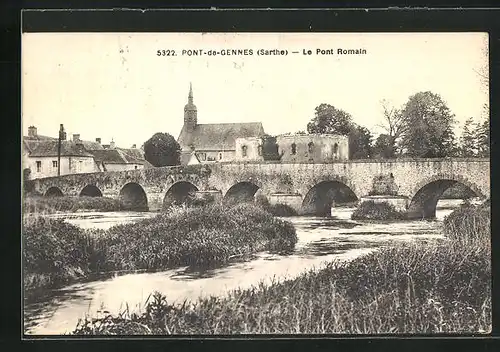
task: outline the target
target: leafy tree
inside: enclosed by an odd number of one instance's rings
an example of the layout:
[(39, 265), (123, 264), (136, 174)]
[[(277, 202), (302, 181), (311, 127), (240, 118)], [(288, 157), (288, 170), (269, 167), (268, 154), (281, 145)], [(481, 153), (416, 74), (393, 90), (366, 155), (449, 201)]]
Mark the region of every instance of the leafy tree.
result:
[(380, 134), (377, 138), (374, 145), (373, 150), (373, 155), (380, 158), (395, 158), (395, 146), (394, 137), (387, 134)]
[(400, 147), (406, 155), (416, 157), (444, 157), (453, 155), (455, 140), (453, 130), (454, 116), (440, 96), (428, 91), (417, 93), (411, 96), (401, 112), (404, 123), (404, 128), (401, 136)]
[(276, 137), (268, 135), (266, 135), (262, 137), (262, 151), (263, 159), (267, 161), (267, 160), (271, 160), (275, 161), (281, 159), (281, 157), (278, 152), (278, 146), (276, 141)]
[(483, 122), (477, 124), (474, 133), (476, 140), (477, 152), (477, 156), (482, 157), (490, 157), (490, 125), (489, 116), (484, 118)]
[(353, 123), (351, 115), (343, 110), (337, 109), (331, 105), (324, 103), (315, 108), (315, 117), (308, 123), (307, 128), (308, 133), (331, 134), (343, 135), (347, 136), (352, 131)]
[(353, 125), (349, 134), (349, 159), (361, 159), (370, 158), (372, 155), (372, 148), (371, 144), (372, 140), (372, 136), (370, 132), (367, 128), (357, 125)]
[(467, 157), (472, 157), (477, 154), (478, 144), (476, 133), (479, 132), (478, 129), (479, 125), (474, 126), (472, 116), (465, 121), (463, 128), (462, 134), (460, 140), (460, 147), (459, 145), (460, 152), (460, 156)]
[(179, 165), (180, 163), (180, 154), (181, 148), (180, 146), (173, 136), (167, 133), (155, 133), (151, 138), (144, 143), (144, 151), (145, 159), (155, 167)]

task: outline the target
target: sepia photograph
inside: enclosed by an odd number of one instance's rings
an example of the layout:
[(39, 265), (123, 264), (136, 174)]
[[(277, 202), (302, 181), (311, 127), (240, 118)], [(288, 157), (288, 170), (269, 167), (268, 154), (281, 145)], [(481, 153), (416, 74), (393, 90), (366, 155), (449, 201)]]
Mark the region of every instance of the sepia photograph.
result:
[(266, 334), (374, 335), (381, 334), (490, 334), (492, 327), (490, 169), (489, 34), (480, 32), (400, 33), (204, 33), (24, 32), (21, 37), (22, 179), (22, 235), (23, 336), (219, 335)]

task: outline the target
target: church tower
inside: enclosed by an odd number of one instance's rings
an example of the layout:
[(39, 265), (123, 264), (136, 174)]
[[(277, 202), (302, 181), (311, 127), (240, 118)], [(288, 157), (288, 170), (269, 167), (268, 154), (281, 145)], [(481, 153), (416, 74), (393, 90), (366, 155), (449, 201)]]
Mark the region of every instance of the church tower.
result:
[(184, 110), (184, 127), (187, 132), (192, 132), (195, 130), (197, 123), (197, 109), (193, 102), (193, 96), (192, 85), (190, 82), (190, 88), (188, 98), (188, 103), (185, 105)]

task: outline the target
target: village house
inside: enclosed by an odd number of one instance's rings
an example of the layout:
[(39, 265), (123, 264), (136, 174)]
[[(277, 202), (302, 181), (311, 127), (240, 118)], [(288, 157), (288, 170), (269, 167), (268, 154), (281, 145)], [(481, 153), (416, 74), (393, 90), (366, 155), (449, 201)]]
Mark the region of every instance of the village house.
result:
[(188, 101), (184, 109), (184, 123), (177, 141), (181, 147), (181, 165), (203, 163), (232, 161), (236, 159), (236, 140), (239, 138), (260, 137), (264, 136), (264, 130), (261, 122), (239, 123), (203, 124), (198, 124), (197, 117), (197, 109), (193, 102), (193, 95), (192, 86), (190, 86)]
[(278, 146), (278, 152), (281, 157), (281, 162), (331, 162), (344, 160), (348, 160), (349, 156), (349, 144), (347, 136), (322, 134), (296, 134), (294, 135), (284, 135), (276, 137), (276, 142)]
[(23, 169), (29, 169), (29, 178), (33, 179), (46, 177), (57, 176), (60, 168), (60, 175), (79, 173), (86, 173), (110, 171), (119, 171), (139, 169), (146, 167), (152, 167), (144, 158), (143, 151), (134, 147), (129, 149), (121, 148), (116, 148), (113, 141), (107, 147), (102, 145), (100, 138), (96, 138), (96, 142), (81, 140), (79, 134), (73, 134), (72, 140), (67, 140), (64, 133), (61, 142), (60, 158), (58, 159), (59, 152), (58, 139), (37, 134), (37, 128), (31, 125), (28, 129), (28, 136), (23, 136), (23, 144), (22, 157)]

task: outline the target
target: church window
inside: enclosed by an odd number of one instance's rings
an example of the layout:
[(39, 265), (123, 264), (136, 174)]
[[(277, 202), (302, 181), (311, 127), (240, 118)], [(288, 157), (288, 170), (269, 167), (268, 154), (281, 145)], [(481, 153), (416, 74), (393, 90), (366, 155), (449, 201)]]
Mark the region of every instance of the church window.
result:
[(223, 154), (221, 153), (219, 153), (219, 160), (222, 160), (223, 156)]
[(41, 161), (36, 161), (37, 172), (41, 172)]
[(52, 161), (53, 168), (57, 168), (58, 166), (57, 161)]
[(291, 145), (291, 154), (294, 155), (296, 154), (296, 145), (297, 144), (293, 143)]
[(312, 142), (308, 143), (308, 151), (309, 153), (313, 153), (314, 149), (314, 144), (315, 143)]
[(258, 155), (261, 156), (262, 156), (262, 152), (263, 148), (262, 150), (262, 145), (258, 145)]
[(247, 146), (245, 145), (244, 144), (241, 148), (242, 152), (242, 156), (245, 157), (247, 156)]
[(338, 145), (336, 142), (333, 147), (333, 153), (336, 155), (338, 152)]

